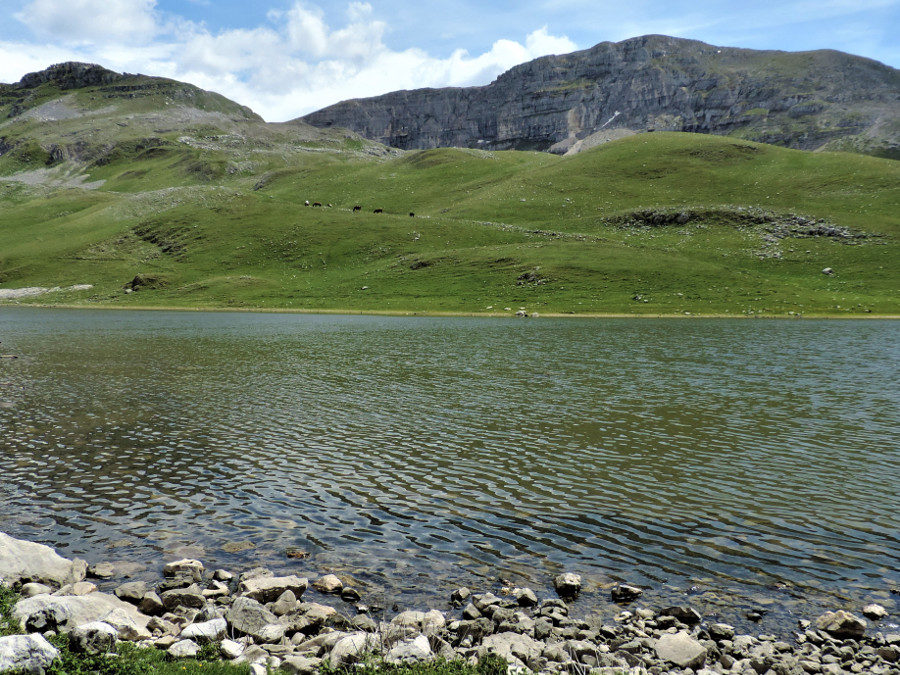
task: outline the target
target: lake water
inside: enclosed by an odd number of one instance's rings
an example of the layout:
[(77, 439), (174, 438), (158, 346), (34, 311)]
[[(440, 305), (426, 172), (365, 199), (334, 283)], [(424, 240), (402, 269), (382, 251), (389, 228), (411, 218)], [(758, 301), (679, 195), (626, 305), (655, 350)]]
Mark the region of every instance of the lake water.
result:
[[(581, 572), (588, 586), (582, 605), (608, 611), (608, 584), (621, 580), (647, 587), (647, 604), (683, 598), (728, 618), (737, 608), (764, 607), (773, 622), (819, 607), (852, 606), (875, 600), (897, 609), (890, 588), (900, 586), (900, 493), (898, 323), (886, 321), (612, 320), (525, 320), (155, 312), (35, 310), (0, 307), (1, 347), (21, 358), (0, 361), (0, 531), (56, 545), (62, 554), (146, 564), (132, 573), (155, 575), (162, 559), (185, 553), (234, 570), (257, 564), (313, 576), (328, 570), (351, 575), (381, 602), (440, 607), (457, 583), (497, 591), (503, 578), (546, 592), (559, 571)], [(290, 547), (311, 553), (307, 560), (288, 560)]]

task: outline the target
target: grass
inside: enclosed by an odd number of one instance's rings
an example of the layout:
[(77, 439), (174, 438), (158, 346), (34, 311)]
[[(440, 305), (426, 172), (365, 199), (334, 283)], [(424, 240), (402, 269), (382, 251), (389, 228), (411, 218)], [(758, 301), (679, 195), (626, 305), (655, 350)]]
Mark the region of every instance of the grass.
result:
[[(196, 148), (174, 140), (85, 167), (90, 180), (106, 180), (99, 190), (24, 186), (0, 177), (0, 287), (95, 285), (93, 291), (48, 293), (28, 302), (85, 306), (227, 308), (505, 314), (519, 309), (546, 314), (749, 315), (898, 315), (897, 250), (900, 166), (894, 161), (843, 153), (809, 153), (716, 136), (670, 133), (633, 135), (568, 158), (539, 153), (442, 149), (376, 157), (345, 149), (363, 142), (340, 139), (341, 148), (258, 159), (265, 139), (246, 140), (239, 148)], [(766, 225), (752, 222), (748, 210), (784, 218), (798, 213), (873, 236), (859, 239), (785, 237), (772, 241)], [(702, 212), (703, 218), (665, 227), (628, 226), (632, 214), (646, 210)], [(126, 295), (123, 287), (140, 273), (165, 281)], [(307, 198), (334, 208), (303, 207)]]

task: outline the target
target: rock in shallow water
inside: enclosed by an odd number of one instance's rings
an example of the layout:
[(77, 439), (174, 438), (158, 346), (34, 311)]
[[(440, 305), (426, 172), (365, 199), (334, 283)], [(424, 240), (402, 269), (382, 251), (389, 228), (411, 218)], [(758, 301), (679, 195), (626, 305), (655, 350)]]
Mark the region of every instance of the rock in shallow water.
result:
[(580, 594), (582, 586), (582, 580), (581, 576), (573, 573), (565, 573), (557, 576), (554, 580), (554, 585), (559, 596), (565, 599), (574, 599)]
[(839, 610), (835, 612), (828, 612), (817, 618), (815, 624), (818, 629), (824, 631), (837, 638), (858, 638), (863, 636), (867, 627), (866, 621), (844, 610)]

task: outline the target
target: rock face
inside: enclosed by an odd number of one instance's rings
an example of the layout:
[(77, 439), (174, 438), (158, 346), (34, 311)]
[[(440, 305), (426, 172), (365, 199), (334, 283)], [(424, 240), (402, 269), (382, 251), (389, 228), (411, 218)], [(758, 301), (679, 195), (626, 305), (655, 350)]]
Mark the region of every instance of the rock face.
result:
[(42, 636), (38, 634), (32, 635), (17, 635), (0, 638), (0, 672), (14, 671), (19, 672), (41, 672), (59, 656), (59, 652)]
[(0, 578), (11, 584), (23, 581), (29, 581), (52, 584), (58, 586), (82, 581), (85, 577), (87, 564), (82, 561), (72, 561), (58, 555), (52, 548), (36, 543), (15, 539), (0, 531)]
[(740, 135), (753, 140), (812, 150), (833, 142), (841, 147), (892, 156), (900, 154), (900, 140), (897, 130), (900, 71), (878, 62), (830, 50), (793, 53), (718, 47), (691, 40), (652, 35), (611, 43), (601, 43), (587, 50), (559, 56), (549, 56), (515, 67), (484, 87), (413, 90), (343, 102), (300, 118), (318, 127), (343, 126), (371, 139), (402, 149), (449, 147), (567, 151), (635, 131), (661, 130)]

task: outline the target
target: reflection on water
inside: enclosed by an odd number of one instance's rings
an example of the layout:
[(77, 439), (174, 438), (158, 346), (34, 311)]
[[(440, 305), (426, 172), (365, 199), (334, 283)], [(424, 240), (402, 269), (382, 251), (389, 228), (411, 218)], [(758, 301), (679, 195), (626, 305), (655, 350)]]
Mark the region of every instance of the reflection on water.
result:
[[(0, 530), (56, 544), (64, 554), (157, 563), (163, 554), (194, 553), (210, 564), (239, 565), (257, 562), (304, 571), (343, 570), (394, 596), (420, 596), (481, 577), (523, 579), (541, 588), (561, 569), (580, 571), (598, 587), (614, 581), (755, 597), (778, 592), (817, 598), (824, 604), (881, 597), (898, 579), (900, 491), (896, 323), (886, 322), (790, 322), (634, 320), (505, 320), (27, 310), (3, 308), (0, 312), (0, 340), (24, 358), (0, 363)], [(284, 555), (291, 546), (311, 552), (311, 558), (297, 563)], [(250, 541), (256, 548), (232, 553), (229, 543)]]

